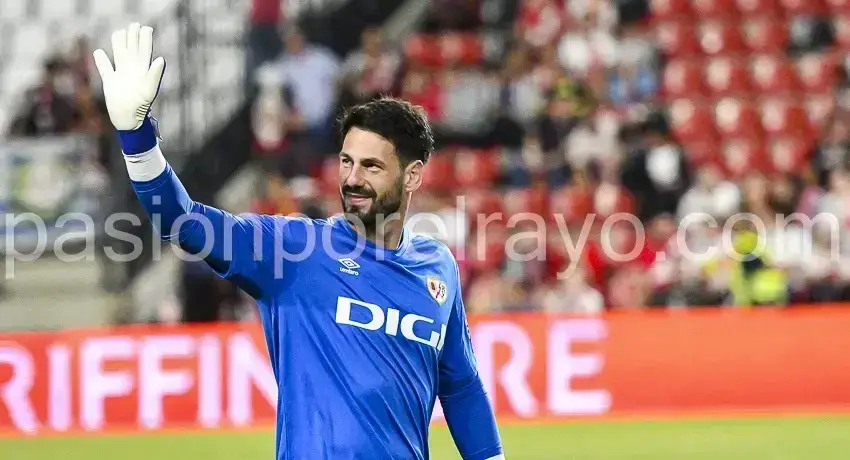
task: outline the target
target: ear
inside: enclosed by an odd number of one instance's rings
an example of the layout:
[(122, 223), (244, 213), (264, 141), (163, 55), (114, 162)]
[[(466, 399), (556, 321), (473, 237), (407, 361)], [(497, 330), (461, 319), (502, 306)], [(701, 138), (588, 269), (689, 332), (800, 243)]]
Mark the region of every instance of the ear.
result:
[(404, 184), (405, 192), (409, 193), (417, 190), (421, 187), (423, 180), (423, 171), (424, 165), (422, 161), (417, 160), (411, 163), (405, 168), (404, 175)]

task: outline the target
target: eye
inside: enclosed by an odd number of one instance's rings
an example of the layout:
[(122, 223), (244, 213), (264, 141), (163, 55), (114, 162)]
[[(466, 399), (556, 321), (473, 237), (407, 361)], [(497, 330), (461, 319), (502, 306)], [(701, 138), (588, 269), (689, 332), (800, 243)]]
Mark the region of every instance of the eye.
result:
[(340, 159), (342, 165), (346, 166), (350, 166), (352, 163), (351, 159), (350, 159), (346, 157)]
[(380, 166), (376, 165), (372, 165), (367, 168), (370, 172), (376, 173), (382, 171), (382, 169)]

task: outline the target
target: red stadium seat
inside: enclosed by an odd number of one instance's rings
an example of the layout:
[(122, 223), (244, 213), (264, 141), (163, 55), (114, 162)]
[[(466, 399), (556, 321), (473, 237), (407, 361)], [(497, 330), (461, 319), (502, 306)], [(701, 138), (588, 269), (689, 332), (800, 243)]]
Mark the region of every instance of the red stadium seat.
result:
[[(848, 11), (835, 16), (832, 21), (835, 40), (838, 45), (844, 49), (850, 49), (850, 8)], [(849, 4), (850, 0), (847, 0)]]
[(760, 55), (750, 59), (751, 82), (754, 89), (760, 92), (774, 94), (778, 93), (796, 91), (798, 88), (797, 76), (793, 66), (781, 56), (771, 55)]
[(823, 93), (829, 92), (836, 85), (838, 74), (838, 68), (836, 63), (831, 55), (823, 53), (816, 54), (812, 53), (804, 56), (797, 61), (797, 70), (800, 82), (803, 89), (808, 92)]
[(826, 123), (832, 114), (835, 108), (835, 96), (832, 94), (814, 94), (805, 97), (805, 107), (810, 129), (813, 135), (820, 136), (822, 133)]
[(736, 17), (739, 13), (735, 5), (735, 0), (695, 0), (691, 2), (692, 4), (692, 8), (696, 16), (704, 18), (732, 17)]
[(424, 170), (423, 181), (423, 187), (428, 190), (434, 190), (447, 191), (456, 187), (454, 172), (454, 157), (447, 152), (437, 152), (428, 159), (428, 167)]
[(658, 20), (679, 19), (686, 17), (690, 17), (692, 13), (689, 3), (678, 0), (650, 0), (650, 11), (653, 18)]
[(724, 98), (715, 104), (715, 122), (718, 131), (723, 138), (734, 137), (739, 137), (760, 138), (762, 134), (758, 114), (752, 105), (743, 100), (732, 98)]
[(782, 18), (768, 15), (763, 15), (744, 20), (741, 26), (744, 43), (750, 50), (758, 52), (767, 52), (780, 53), (784, 51), (788, 40), (788, 31), (786, 23)]
[(819, 15), (824, 13), (828, 10), (823, 0), (780, 0), (781, 7), (786, 10), (786, 13), (790, 15), (798, 15), (802, 14), (809, 15)]
[(694, 28), (692, 23), (687, 21), (667, 21), (658, 24), (656, 28), (657, 40), (663, 52), (669, 56), (688, 56), (702, 54), (700, 44), (694, 33)]
[(828, 7), (833, 13), (838, 12), (850, 12), (850, 0), (825, 0)]
[(470, 218), (470, 224), (474, 226), (477, 224), (476, 216), (480, 215), (485, 216), (493, 215), (503, 212), (501, 196), (498, 191), (491, 188), (471, 188), (463, 190), (459, 197), (463, 199), (462, 206), (466, 213)]
[(696, 167), (711, 162), (716, 162), (718, 155), (718, 146), (716, 142), (712, 141), (696, 141), (692, 142), (686, 143), (682, 145), (688, 159), (688, 164)]
[(482, 46), (480, 37), (474, 34), (467, 34), (450, 33), (442, 35), (439, 39), (440, 56), (444, 62), (459, 63), (470, 65), (479, 63), (483, 55)]
[(558, 216), (563, 219), (563, 223), (570, 224), (583, 222), (587, 215), (591, 213), (593, 209), (593, 199), (590, 187), (584, 187), (574, 186), (554, 190), (550, 195), (549, 207), (555, 223), (559, 223)]
[(698, 29), (699, 43), (704, 53), (712, 55), (736, 53), (745, 50), (745, 47), (737, 23), (733, 22), (724, 22), (712, 20), (708, 20), (699, 24)]
[(781, 8), (778, 0), (736, 0), (737, 8), (743, 15), (748, 16), (766, 14), (775, 14), (781, 12)]
[(672, 129), (676, 138), (681, 142), (690, 142), (712, 140), (716, 138), (712, 114), (707, 107), (699, 105), (688, 99), (677, 99), (670, 104), (670, 120)]
[(504, 195), (502, 199), (506, 220), (521, 213), (525, 213), (545, 218), (549, 212), (549, 192), (544, 188), (529, 188), (527, 189), (516, 189), (508, 190)]
[(448, 63), (476, 64), (481, 61), (483, 54), (480, 37), (474, 34), (449, 33), (441, 35), (433, 35), (421, 34), (410, 37), (405, 44), (405, 53), (408, 58), (415, 63), (430, 67), (440, 67)]
[(461, 186), (488, 186), (492, 184), (498, 176), (500, 168), (500, 159), (496, 152), (491, 151), (462, 149), (456, 152), (455, 161), (455, 176), (457, 183)]
[(786, 173), (797, 173), (804, 166), (806, 158), (808, 154), (809, 144), (799, 137), (788, 136), (772, 139), (768, 147), (768, 155), (770, 159), (772, 168), (776, 171)]
[(339, 184), (339, 160), (336, 158), (329, 158), (322, 163), (322, 167), (320, 179), (320, 187), (324, 193), (338, 193), (340, 185)]
[(505, 259), (506, 241), (506, 235), (504, 229), (504, 222), (493, 221), (487, 224), (486, 228), (474, 231), (469, 237), (464, 257), (470, 270), (479, 273), (497, 269), (501, 266)]
[(764, 156), (764, 150), (760, 142), (748, 137), (743, 138), (735, 138), (725, 142), (721, 147), (720, 158), (720, 164), (725, 171), (730, 177), (737, 178), (742, 176), (755, 169), (762, 169), (766, 163)]
[(667, 98), (690, 97), (700, 96), (705, 94), (705, 89), (703, 83), (703, 67), (699, 61), (688, 59), (677, 59), (670, 62), (664, 69), (663, 84), (662, 94)]
[(767, 99), (761, 102), (760, 107), (760, 116), (763, 129), (768, 136), (772, 137), (784, 135), (791, 135), (806, 138), (810, 135), (809, 128), (809, 124), (806, 115), (805, 110), (794, 101), (789, 98), (776, 97)]
[(441, 52), (438, 40), (434, 36), (428, 35), (418, 34), (410, 37), (405, 43), (404, 51), (407, 58), (414, 63), (426, 66), (433, 67), (439, 66), (442, 62)]
[(749, 73), (745, 65), (741, 62), (725, 56), (713, 58), (706, 64), (704, 73), (705, 77), (706, 85), (711, 93), (719, 96), (747, 94), (750, 90)]

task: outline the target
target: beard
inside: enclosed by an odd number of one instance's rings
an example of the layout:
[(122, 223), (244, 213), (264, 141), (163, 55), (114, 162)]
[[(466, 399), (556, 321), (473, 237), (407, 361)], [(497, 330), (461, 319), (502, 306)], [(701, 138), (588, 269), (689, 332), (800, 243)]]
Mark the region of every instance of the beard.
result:
[[(343, 211), (347, 220), (356, 225), (362, 222), (368, 232), (377, 232), (377, 223), (390, 220), (390, 216), (398, 212), (402, 206), (403, 188), (402, 178), (399, 178), (396, 184), (384, 193), (379, 195), (370, 186), (354, 187), (343, 185), (341, 189), (341, 199)], [(350, 193), (371, 199), (367, 205), (355, 204), (346, 199)]]

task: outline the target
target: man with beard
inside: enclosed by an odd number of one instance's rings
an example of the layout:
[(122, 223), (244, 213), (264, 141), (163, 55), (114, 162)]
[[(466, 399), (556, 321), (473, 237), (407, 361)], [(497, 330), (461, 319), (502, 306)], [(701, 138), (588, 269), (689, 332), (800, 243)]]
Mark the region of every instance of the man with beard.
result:
[(237, 216), (193, 201), (160, 151), (155, 123), (149, 114), (166, 66), (163, 58), (152, 59), (152, 29), (135, 24), (112, 35), (115, 68), (103, 50), (94, 52), (112, 122), (117, 130), (133, 187), (163, 238), (202, 258), (221, 276), (232, 281), (256, 299), (278, 389), (276, 456), (278, 460), (428, 459), (428, 427), (438, 396), (450, 430), (464, 460), (504, 459), (494, 416), (476, 367), (460, 289), (457, 264), (449, 250), (434, 239), (412, 234), (403, 227), (411, 196), (422, 184), (423, 168), (433, 149), (433, 134), (423, 113), (406, 102), (386, 98), (352, 108), (343, 118), (341, 132), (344, 139), (339, 158), (339, 187), (345, 213), (325, 220), (252, 214)]

